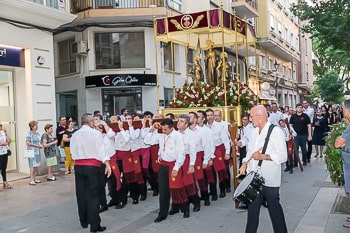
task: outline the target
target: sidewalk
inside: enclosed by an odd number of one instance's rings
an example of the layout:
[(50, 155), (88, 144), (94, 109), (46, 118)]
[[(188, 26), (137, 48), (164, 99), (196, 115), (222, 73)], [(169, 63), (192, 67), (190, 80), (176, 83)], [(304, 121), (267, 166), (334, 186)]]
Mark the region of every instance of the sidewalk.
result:
[[(0, 232), (52, 233), (59, 232), (88, 232), (87, 228), (83, 229), (79, 226), (74, 189), (74, 175), (63, 175), (61, 171), (59, 174), (55, 174), (57, 181), (53, 182), (46, 182), (46, 175), (39, 178), (44, 182), (33, 187), (28, 185), (28, 176), (19, 174), (9, 174), (9, 180), (14, 189), (0, 192), (1, 203), (0, 208)], [(337, 187), (328, 180), (328, 174), (323, 160), (319, 158), (311, 161), (302, 173), (299, 169), (294, 169), (294, 174), (282, 173), (281, 201), (287, 222), (288, 232), (303, 233), (344, 233), (350, 231), (342, 226), (346, 221), (347, 214), (334, 212), (334, 202), (344, 195), (343, 187)], [(112, 208), (101, 214), (102, 225), (107, 226), (107, 232), (130, 233), (135, 232), (144, 233), (148, 232), (213, 233), (229, 232), (238, 233), (244, 232), (247, 211), (235, 209), (231, 194), (214, 202), (208, 207), (202, 205), (200, 212), (195, 213), (191, 212), (190, 218), (184, 219), (180, 213), (169, 217), (164, 221), (157, 224), (152, 222), (157, 217), (158, 207), (158, 197), (153, 197), (149, 191), (147, 200), (133, 206), (130, 201), (124, 209), (118, 210)], [(258, 233), (269, 233), (273, 232), (267, 209), (262, 207)]]

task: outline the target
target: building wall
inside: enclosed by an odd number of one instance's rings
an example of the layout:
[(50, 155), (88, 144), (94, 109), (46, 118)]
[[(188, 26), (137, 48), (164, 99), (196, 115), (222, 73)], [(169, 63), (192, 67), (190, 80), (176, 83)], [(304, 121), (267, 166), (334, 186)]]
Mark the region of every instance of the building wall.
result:
[[(29, 130), (28, 124), (30, 120), (35, 120), (39, 121), (39, 131), (41, 135), (44, 131), (44, 126), (49, 123), (56, 126), (55, 99), (54, 64), (53, 47), (53, 34), (40, 30), (33, 29), (27, 30), (4, 23), (0, 22), (0, 44), (7, 46), (14, 46), (25, 49), (25, 68), (5, 67), (0, 67), (0, 69), (5, 68), (13, 71), (14, 75), (15, 103), (15, 112), (16, 132), (15, 145), (16, 143), (17, 168), (20, 172), (29, 173), (28, 161), (23, 156), (25, 145), (25, 137)], [(39, 65), (37, 61), (38, 56), (44, 57), (45, 61), (43, 65)], [(41, 162), (45, 165), (45, 159)]]

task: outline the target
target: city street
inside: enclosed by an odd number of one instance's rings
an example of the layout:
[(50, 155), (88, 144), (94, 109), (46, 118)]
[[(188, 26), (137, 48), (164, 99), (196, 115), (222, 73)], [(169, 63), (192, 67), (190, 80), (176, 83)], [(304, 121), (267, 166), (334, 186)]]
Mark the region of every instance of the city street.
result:
[[(89, 232), (89, 229), (81, 229), (77, 215), (77, 207), (74, 190), (74, 175), (67, 175), (57, 174), (57, 182), (46, 182), (46, 176), (40, 177), (43, 183), (32, 186), (28, 186), (28, 178), (24, 175), (10, 173), (9, 177), (14, 190), (5, 190), (0, 193), (1, 204), (0, 209), (0, 232), (9, 233), (21, 232), (30, 233), (62, 233)], [(335, 201), (340, 197), (344, 196), (344, 191), (342, 187), (337, 187), (328, 180), (328, 174), (323, 159), (318, 158), (313, 160), (305, 168), (303, 173), (298, 169), (293, 170), (295, 174), (283, 173), (281, 192), (281, 200), (287, 222), (288, 232), (307, 233), (340, 233), (349, 231), (342, 227), (346, 220), (347, 214), (333, 211)], [(153, 197), (149, 191), (148, 199), (136, 205), (132, 205), (130, 199), (126, 207), (120, 210), (112, 208), (101, 214), (102, 225), (107, 227), (106, 232), (128, 233), (137, 232), (141, 233), (152, 232), (211, 233), (228, 232), (239, 233), (244, 232), (247, 211), (235, 209), (231, 193), (222, 199), (211, 203), (210, 207), (202, 206), (200, 212), (192, 213), (189, 219), (184, 219), (180, 213), (169, 217), (160, 223), (153, 222), (157, 215), (158, 203), (158, 197)], [(262, 206), (259, 231), (269, 233), (273, 232), (267, 209)]]

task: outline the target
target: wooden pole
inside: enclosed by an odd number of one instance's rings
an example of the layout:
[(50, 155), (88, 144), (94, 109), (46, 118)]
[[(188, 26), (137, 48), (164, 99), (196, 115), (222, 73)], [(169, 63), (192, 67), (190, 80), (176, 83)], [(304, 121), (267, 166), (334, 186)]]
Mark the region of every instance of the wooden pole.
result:
[[(232, 165), (232, 184), (234, 188), (232, 191), (233, 191), (237, 188), (238, 184), (238, 178), (236, 177), (238, 173), (237, 162), (236, 145), (235, 141), (238, 128), (236, 124), (229, 126), (229, 130), (231, 138), (232, 145), (231, 149)], [(238, 208), (239, 204), (239, 203), (236, 199), (235, 201), (235, 208)]]

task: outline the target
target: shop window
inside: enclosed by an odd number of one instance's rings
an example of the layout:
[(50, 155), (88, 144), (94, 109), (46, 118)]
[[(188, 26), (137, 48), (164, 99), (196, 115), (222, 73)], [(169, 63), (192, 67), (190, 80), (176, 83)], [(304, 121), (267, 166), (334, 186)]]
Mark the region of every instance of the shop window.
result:
[(170, 107), (170, 103), (173, 99), (173, 89), (171, 88), (164, 88), (164, 95), (165, 107)]
[(132, 68), (145, 68), (145, 51), (144, 32), (135, 32), (115, 33), (111, 33), (95, 33), (95, 49), (96, 69), (109, 69)]
[[(164, 43), (162, 44), (163, 50), (163, 62), (164, 70), (168, 71), (172, 71), (172, 70), (176, 71), (176, 50), (177, 46), (171, 43)], [(172, 47), (173, 45), (173, 56), (171, 55), (172, 53), (171, 45)], [(174, 67), (171, 66), (173, 65)], [(172, 69), (173, 68), (175, 69)]]
[(58, 59), (59, 71), (59, 75), (63, 75), (68, 74), (75, 73), (77, 72), (76, 63), (76, 58), (72, 53), (72, 44), (76, 42), (75, 41), (73, 37), (72, 39), (65, 40), (60, 42), (58, 42)]
[(75, 91), (71, 91), (67, 92), (63, 92), (56, 95), (57, 99), (56, 97), (57, 103), (56, 101), (57, 108), (55, 108), (59, 111), (57, 111), (58, 115), (57, 118), (58, 120), (58, 116), (70, 116), (74, 119), (72, 120), (76, 122), (78, 121), (78, 117), (77, 98), (77, 92)]

